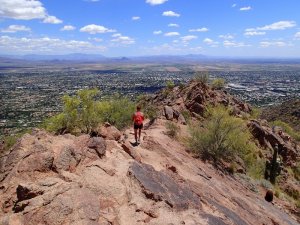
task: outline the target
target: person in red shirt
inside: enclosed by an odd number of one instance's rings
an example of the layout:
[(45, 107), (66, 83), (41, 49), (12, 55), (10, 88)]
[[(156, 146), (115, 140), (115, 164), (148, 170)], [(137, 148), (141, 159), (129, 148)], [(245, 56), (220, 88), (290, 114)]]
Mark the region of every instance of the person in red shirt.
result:
[[(141, 131), (143, 127), (144, 115), (141, 111), (141, 107), (139, 106), (137, 106), (136, 110), (137, 110), (132, 116), (132, 120), (134, 123), (134, 132), (136, 143), (136, 144), (140, 143)], [(137, 131), (139, 131), (138, 135), (137, 132)]]

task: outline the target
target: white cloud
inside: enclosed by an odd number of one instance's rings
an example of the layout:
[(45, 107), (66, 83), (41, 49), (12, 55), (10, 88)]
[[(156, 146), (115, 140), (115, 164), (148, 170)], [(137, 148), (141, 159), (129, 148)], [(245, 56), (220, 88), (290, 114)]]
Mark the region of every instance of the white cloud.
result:
[(280, 22), (276, 22), (272, 24), (257, 28), (257, 30), (284, 30), (288, 28), (291, 28), (296, 26), (296, 22), (294, 21), (278, 21)]
[(280, 41), (269, 42), (271, 41), (262, 41), (264, 42), (260, 42), (260, 46), (264, 48), (275, 46), (273, 47), (282, 47), (289, 46), (291, 45), (284, 42)]
[(113, 34), (112, 37), (119, 37), (123, 36), (119, 33), (115, 33), (117, 34)]
[(237, 6), (237, 4), (232, 4), (231, 8), (232, 7), (233, 8)]
[(248, 7), (244, 7), (240, 8), (240, 11), (248, 11), (252, 9), (251, 6), (246, 6)]
[(253, 28), (249, 28), (244, 31), (246, 32), (263, 31), (276, 30), (283, 30), (294, 27), (297, 25), (295, 21), (280, 21), (272, 24), (261, 27)]
[(84, 1), (91, 2), (98, 2), (100, 0), (86, 0)]
[(85, 26), (80, 29), (80, 32), (86, 32), (91, 34), (104, 33), (112, 32), (116, 32), (116, 30), (106, 28), (106, 27), (99, 25), (91, 24), (86, 26)]
[(167, 11), (163, 12), (162, 16), (163, 14), (163, 16), (174, 17), (180, 17), (180, 14), (176, 13), (172, 11)]
[(43, 23), (58, 24), (63, 23), (63, 21), (59, 19), (54, 16), (46, 16), (46, 17), (43, 21)]
[(138, 16), (134, 16), (133, 15), (132, 20), (139, 20), (142, 19)]
[(300, 40), (300, 32), (298, 32), (294, 35), (295, 39)]
[(71, 31), (76, 29), (77, 28), (71, 25), (65, 25), (64, 27), (59, 30), (64, 31)]
[(160, 30), (156, 30), (158, 31), (154, 31), (153, 34), (156, 35), (162, 34), (162, 31)]
[(234, 37), (234, 36), (230, 34), (225, 34), (227, 35), (219, 35), (219, 38), (226, 39), (233, 39)]
[(206, 38), (202, 41), (211, 47), (218, 47), (218, 45), (219, 43), (209, 38)]
[(25, 38), (27, 37), (19, 38), (7, 36), (0, 36), (0, 51), (3, 53), (9, 53), (13, 52), (17, 54), (28, 54), (32, 53), (37, 54), (62, 54), (78, 52), (89, 53), (94, 53), (106, 51), (106, 47), (94, 45), (89, 42), (83, 41), (71, 40), (67, 40), (55, 38), (50, 38), (46, 37), (42, 38)]
[(146, 4), (147, 3), (151, 5), (157, 5), (162, 4), (168, 1), (169, 0), (146, 0)]
[(186, 35), (188, 36), (184, 36), (180, 38), (183, 42), (188, 42), (192, 40), (199, 38), (198, 37), (194, 35)]
[(266, 33), (267, 32), (259, 31), (247, 31), (243, 34), (246, 36), (256, 36), (265, 35)]
[(165, 33), (164, 36), (168, 36), (169, 37), (173, 36), (177, 36), (181, 35), (177, 32), (167, 32), (169, 33)]
[(0, 17), (4, 18), (8, 18), (24, 20), (39, 19), (45, 18), (47, 14), (45, 9), (40, 1), (24, 0), (1, 0), (0, 7)]
[(251, 45), (247, 45), (242, 42), (238, 42), (226, 40), (223, 42), (224, 47), (248, 47)]
[(115, 38), (110, 41), (118, 43), (120, 44), (127, 45), (134, 44), (135, 42), (135, 40), (134, 39), (127, 36), (124, 36), (120, 34), (116, 34), (111, 36)]
[(202, 28), (192, 29), (189, 30), (189, 32), (207, 32), (209, 29), (205, 27)]
[(169, 25), (168, 23), (168, 27), (179, 27), (179, 25), (174, 23), (170, 23)]
[(20, 32), (24, 31), (29, 32), (32, 30), (30, 28), (22, 25), (11, 25), (6, 28), (1, 30), (1, 32), (6, 33), (13, 33)]
[(102, 42), (104, 40), (100, 38), (87, 38), (90, 40), (97, 42)]

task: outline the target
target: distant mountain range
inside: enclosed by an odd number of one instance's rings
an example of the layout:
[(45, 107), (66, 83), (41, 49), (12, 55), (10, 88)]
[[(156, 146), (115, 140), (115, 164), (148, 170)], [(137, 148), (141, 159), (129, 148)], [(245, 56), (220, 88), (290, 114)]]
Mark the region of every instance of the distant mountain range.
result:
[(275, 58), (241, 57), (224, 57), (208, 56), (200, 54), (176, 55), (156, 55), (144, 56), (112, 57), (108, 57), (98, 54), (94, 54), (72, 53), (74, 54), (54, 55), (40, 55), (36, 54), (20, 55), (0, 55), (0, 62), (18, 61), (37, 62), (105, 62), (109, 63), (120, 62), (128, 63), (132, 62), (147, 63), (181, 63), (206, 61), (211, 62), (221, 62), (228, 61), (226, 62), (245, 63), (300, 63), (300, 58)]

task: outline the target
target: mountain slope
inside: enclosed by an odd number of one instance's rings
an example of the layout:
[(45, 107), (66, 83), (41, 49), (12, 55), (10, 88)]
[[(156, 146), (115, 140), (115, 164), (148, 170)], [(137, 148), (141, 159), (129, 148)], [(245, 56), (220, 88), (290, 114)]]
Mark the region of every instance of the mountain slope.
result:
[[(1, 157), (0, 196), (1, 205), (0, 224), (118, 224), (122, 225), (143, 224), (246, 224), (298, 224), (292, 216), (287, 214), (282, 208), (285, 203), (276, 198), (273, 204), (264, 201), (264, 191), (259, 188), (252, 182), (240, 176), (229, 176), (217, 170), (211, 165), (192, 157), (180, 143), (166, 136), (165, 120), (158, 119), (155, 123), (142, 132), (143, 139), (141, 144), (133, 148), (129, 142), (134, 140), (131, 128), (125, 131), (123, 141), (107, 140), (98, 137), (92, 138), (87, 135), (76, 137), (68, 134), (60, 136), (53, 136), (41, 130), (35, 130), (32, 135), (24, 135), (6, 156)], [(184, 134), (186, 126), (180, 125)]]

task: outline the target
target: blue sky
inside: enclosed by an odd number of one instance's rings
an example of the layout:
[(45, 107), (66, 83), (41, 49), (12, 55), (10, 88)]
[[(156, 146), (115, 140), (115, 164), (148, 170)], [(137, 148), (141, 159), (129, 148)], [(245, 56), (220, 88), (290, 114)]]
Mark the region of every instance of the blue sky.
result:
[(0, 0), (0, 54), (22, 55), (27, 54), (53, 54), (86, 53), (100, 54), (109, 56), (167, 55), (202, 54), (210, 56), (253, 57), (300, 57), (300, 0), (178, 0)]

